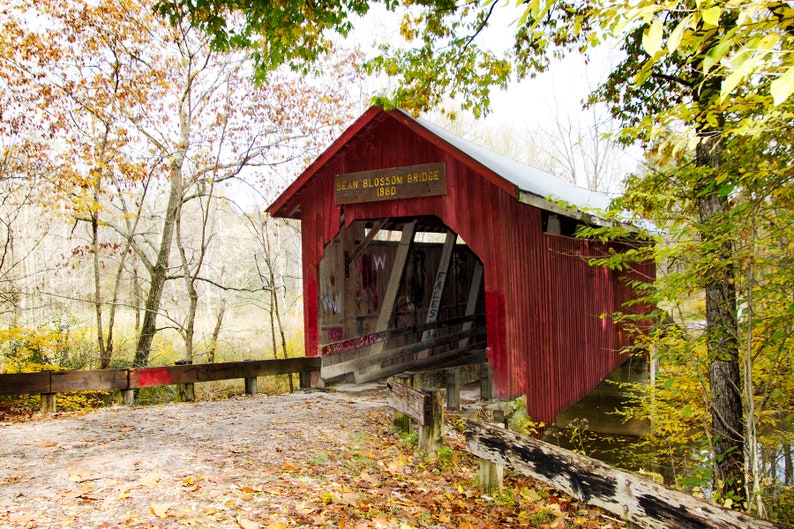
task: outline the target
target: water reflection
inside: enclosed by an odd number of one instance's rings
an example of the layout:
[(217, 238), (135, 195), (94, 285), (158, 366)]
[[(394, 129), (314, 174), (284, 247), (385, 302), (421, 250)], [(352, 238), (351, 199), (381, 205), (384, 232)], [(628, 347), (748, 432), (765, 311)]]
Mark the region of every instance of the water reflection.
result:
[[(543, 440), (623, 469), (646, 474), (669, 485), (674, 483), (689, 491), (698, 490), (707, 497), (711, 494), (712, 464), (706, 438), (703, 446), (697, 445), (685, 446), (669, 444), (661, 447), (659, 439), (653, 444), (650, 438), (650, 422), (634, 420), (625, 421), (619, 411), (633, 405), (623, 383), (635, 383), (648, 384), (650, 379), (650, 363), (647, 356), (633, 357), (614, 371), (588, 395), (559, 415), (557, 422), (545, 432)], [(778, 445), (774, 450), (758, 447), (763, 474), (783, 485), (791, 486), (794, 475), (792, 448), (790, 444)], [(775, 424), (768, 424), (762, 427), (761, 436), (776, 430), (780, 432), (792, 431), (794, 419), (793, 415), (779, 417)]]
[(647, 356), (637, 356), (630, 359), (614, 371), (589, 394), (559, 415), (557, 422), (546, 431), (543, 439), (548, 442), (624, 469), (647, 474), (658, 480), (662, 477), (666, 483), (671, 483), (674, 478), (674, 469), (659, 463), (655, 448), (650, 446), (645, 437), (651, 432), (649, 421), (626, 420), (617, 412), (632, 404), (623, 388), (622, 383), (648, 383), (650, 375), (650, 364)]

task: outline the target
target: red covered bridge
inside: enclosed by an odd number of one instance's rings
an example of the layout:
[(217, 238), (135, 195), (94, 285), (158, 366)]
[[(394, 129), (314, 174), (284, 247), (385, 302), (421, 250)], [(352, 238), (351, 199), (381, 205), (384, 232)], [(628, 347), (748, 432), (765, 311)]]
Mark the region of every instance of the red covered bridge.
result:
[[(535, 420), (553, 422), (559, 412), (578, 400), (620, 364), (625, 337), (607, 316), (631, 298), (631, 292), (616, 272), (587, 265), (587, 257), (602, 254), (607, 248), (598, 242), (572, 237), (579, 224), (601, 222), (585, 211), (607, 205), (606, 196), (569, 185), (556, 177), (472, 144), (436, 126), (397, 110), (370, 109), (346, 130), (269, 208), (271, 215), (302, 220), (303, 281), (306, 355), (324, 355), (322, 378), (348, 377), (363, 382), (399, 372), (485, 358), (492, 366), (496, 396), (506, 399), (526, 394), (528, 412)], [(632, 271), (633, 277), (654, 277), (651, 265)]]

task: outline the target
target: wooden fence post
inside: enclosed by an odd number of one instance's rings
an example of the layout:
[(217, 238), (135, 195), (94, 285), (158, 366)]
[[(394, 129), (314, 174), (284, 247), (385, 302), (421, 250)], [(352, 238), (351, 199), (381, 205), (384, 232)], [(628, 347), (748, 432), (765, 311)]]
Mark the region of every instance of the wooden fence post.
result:
[[(244, 395), (252, 396), (257, 394), (257, 376), (248, 376), (244, 378)], [(244, 360), (244, 362), (250, 362), (253, 360)]]
[(257, 394), (257, 377), (245, 377), (244, 380), (244, 391), (246, 395), (252, 396)]
[(503, 488), (503, 479), (504, 467), (493, 463), (484, 459), (479, 459), (479, 483), (482, 490), (487, 493), (500, 492)]
[(505, 412), (500, 403), (494, 403), (487, 406), (487, 409), (491, 416), (491, 422), (500, 426), (507, 428), (508, 425), (505, 419)]
[(488, 401), (492, 399), (492, 367), (487, 361), (481, 365), (480, 380), (480, 398), (484, 401)]
[(447, 409), (454, 410), (460, 409), (461, 374), (459, 368), (450, 368), (446, 370)]
[[(482, 490), (487, 493), (500, 492), (503, 488), (504, 466), (490, 461), (481, 457), (479, 460), (479, 483)], [(504, 412), (500, 406), (489, 405), (489, 410), (492, 415), (493, 425), (499, 427), (505, 427), (504, 416)]]
[[(411, 418), (407, 415), (395, 409), (393, 412), (392, 424), (394, 431), (401, 433), (409, 433), (411, 428)], [(399, 377), (399, 381), (410, 387), (417, 389), (418, 383), (415, 374), (407, 373), (403, 376)]]
[(125, 387), (119, 389), (118, 401), (120, 405), (127, 406), (133, 406), (135, 398), (135, 390), (130, 389), (130, 369), (125, 369), (125, 376), (126, 382)]
[(52, 383), (52, 370), (44, 370), (38, 375), (44, 379), (40, 381), (40, 391), (39, 389), (41, 412), (44, 413), (56, 413), (56, 394), (53, 390)]
[(48, 393), (40, 395), (41, 399), (41, 413), (55, 413), (57, 410), (56, 397), (56, 393)]
[[(191, 383), (177, 384), (177, 402), (195, 402), (195, 396), (194, 383), (190, 382)], [(183, 359), (185, 360), (180, 360), (174, 363), (178, 366), (183, 365), (191, 365), (193, 360)]]
[(134, 406), (135, 390), (129, 389), (120, 390), (121, 404), (125, 406)]
[(444, 404), (446, 389), (417, 390), (396, 379), (391, 379), (387, 384), (389, 391), (388, 397), (389, 405), (396, 411), (401, 409), (401, 413), (420, 423), (418, 446), (419, 451), (427, 455), (434, 453), (442, 447), (442, 443), (444, 419)]
[(445, 390), (437, 389), (422, 390), (430, 396), (430, 415), (426, 425), (420, 426), (419, 439), (419, 450), (425, 454), (433, 454), (443, 446), (443, 435)]

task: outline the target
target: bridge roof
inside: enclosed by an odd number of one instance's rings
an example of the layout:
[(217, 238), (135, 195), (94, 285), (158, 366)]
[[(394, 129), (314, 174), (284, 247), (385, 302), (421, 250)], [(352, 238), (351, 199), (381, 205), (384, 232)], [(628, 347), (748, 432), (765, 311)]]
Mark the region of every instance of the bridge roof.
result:
[(460, 137), (426, 120), (414, 117), (401, 109), (386, 111), (379, 107), (371, 107), (360, 117), (279, 196), (268, 209), (273, 216), (301, 218), (296, 196), (317, 171), (335, 157), (344, 153), (350, 143), (359, 133), (389, 117), (396, 119), (435, 145), (453, 154), (460, 159), (469, 159), (469, 164), (477, 167), (479, 173), (520, 201), (539, 208), (580, 218), (584, 217), (597, 222), (598, 211), (608, 208), (610, 198), (607, 194), (593, 191), (573, 185), (552, 174), (502, 155)]
[(608, 207), (610, 198), (607, 194), (582, 188), (565, 181), (558, 176), (500, 154), (464, 139), (426, 120), (419, 118), (414, 118), (402, 111), (408, 117), (444, 141), (489, 169), (502, 178), (515, 185), (518, 189), (550, 202), (569, 204), (581, 210), (603, 210)]

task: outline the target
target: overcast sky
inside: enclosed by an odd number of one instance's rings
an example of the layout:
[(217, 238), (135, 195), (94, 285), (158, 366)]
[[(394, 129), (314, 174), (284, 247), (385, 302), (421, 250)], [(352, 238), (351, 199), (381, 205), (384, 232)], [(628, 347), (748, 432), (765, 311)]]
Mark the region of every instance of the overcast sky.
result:
[[(557, 121), (589, 127), (593, 120), (593, 111), (582, 109), (582, 101), (603, 81), (613, 65), (618, 62), (618, 52), (606, 45), (591, 54), (587, 64), (582, 56), (574, 54), (552, 64), (548, 71), (533, 78), (513, 83), (506, 92), (495, 89), (491, 96), (493, 109), (485, 119), (482, 127), (504, 131), (512, 130), (521, 136), (545, 136), (547, 140), (557, 132)], [(399, 29), (401, 15), (387, 12), (377, 3), (344, 43), (350, 46), (359, 45), (364, 51), (375, 50), (378, 44), (386, 42), (396, 46), (401, 40)], [(516, 22), (522, 14), (524, 8), (503, 2), (495, 10), (487, 29), (478, 36), (478, 45), (489, 48), (498, 54), (511, 48), (516, 30)], [(369, 79), (361, 89), (361, 113), (369, 106), (369, 97), (379, 93), (388, 93), (393, 81), (386, 79)], [(634, 171), (640, 156), (635, 152), (621, 157), (616, 163), (618, 174)], [(609, 185), (609, 192), (621, 192), (620, 177), (612, 178), (614, 185)], [(431, 113), (425, 118), (443, 125), (443, 118), (437, 113)]]

